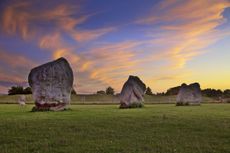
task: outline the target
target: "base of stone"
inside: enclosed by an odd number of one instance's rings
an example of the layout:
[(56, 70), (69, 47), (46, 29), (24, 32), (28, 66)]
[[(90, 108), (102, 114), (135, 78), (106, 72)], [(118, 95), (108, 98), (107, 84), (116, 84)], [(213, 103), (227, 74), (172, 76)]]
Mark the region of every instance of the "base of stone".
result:
[(195, 103), (185, 102), (187, 103), (182, 102), (178, 102), (177, 101), (176, 106), (200, 106), (200, 103)]
[(121, 109), (134, 108), (140, 108), (144, 107), (144, 104), (142, 103), (131, 103), (130, 105), (124, 104), (126, 103), (121, 103), (119, 108)]
[(38, 108), (35, 106), (34, 106), (31, 111), (32, 112), (40, 112), (53, 111), (68, 111), (72, 109), (68, 108), (65, 108), (58, 110), (52, 108), (48, 108), (44, 109), (45, 108)]
[(43, 104), (35, 103), (35, 105), (32, 109), (31, 111), (33, 112), (38, 111), (59, 111), (68, 110), (67, 105), (66, 103), (57, 103), (59, 104), (50, 103), (52, 104), (46, 103)]

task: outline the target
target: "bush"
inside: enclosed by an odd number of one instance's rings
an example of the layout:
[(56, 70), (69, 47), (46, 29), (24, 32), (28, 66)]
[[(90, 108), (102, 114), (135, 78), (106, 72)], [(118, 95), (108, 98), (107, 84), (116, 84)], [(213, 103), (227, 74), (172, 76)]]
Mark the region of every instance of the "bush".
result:
[(129, 108), (140, 108), (144, 107), (144, 104), (142, 103), (132, 103)]
[(106, 94), (109, 95), (114, 95), (115, 92), (113, 88), (112, 87), (108, 87), (106, 90)]
[(210, 97), (220, 97), (224, 94), (223, 93), (219, 88), (218, 90), (209, 88), (207, 89), (202, 90), (202, 94), (205, 96)]
[(188, 106), (190, 104), (188, 102), (184, 103), (182, 102), (178, 102), (177, 101), (176, 106)]
[(168, 91), (164, 94), (169, 95), (177, 95), (179, 92), (181, 86), (176, 86), (178, 87), (173, 87), (167, 90)]
[(24, 94), (32, 94), (32, 91), (30, 87), (28, 87), (24, 89)]
[(153, 95), (152, 91), (150, 87), (147, 87), (146, 92), (145, 94), (148, 95)]
[(24, 94), (24, 91), (22, 86), (12, 86), (14, 87), (10, 87), (12, 88), (8, 90), (8, 95), (13, 95), (20, 94)]
[(96, 92), (98, 93), (97, 94), (101, 95), (105, 95), (106, 94), (105, 91), (101, 90)]
[(124, 103), (122, 103), (119, 108), (123, 109), (130, 108), (140, 108), (144, 107), (144, 104), (142, 103), (133, 103), (129, 106), (128, 106)]
[(72, 93), (70, 94), (77, 95), (77, 94), (75, 90), (76, 89), (72, 89), (71, 92)]
[(28, 87), (24, 89), (23, 88), (22, 86), (12, 86), (11, 89), (8, 90), (8, 95), (12, 95), (23, 94), (32, 94), (32, 91), (30, 87)]

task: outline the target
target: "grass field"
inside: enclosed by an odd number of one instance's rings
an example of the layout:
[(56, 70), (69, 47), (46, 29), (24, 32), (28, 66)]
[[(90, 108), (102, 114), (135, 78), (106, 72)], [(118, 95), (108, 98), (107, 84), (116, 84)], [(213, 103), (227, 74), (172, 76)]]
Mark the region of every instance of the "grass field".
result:
[(118, 105), (71, 105), (72, 111), (56, 112), (30, 112), (32, 105), (28, 105), (25, 107), (20, 107), (17, 105), (10, 105), (0, 104), (0, 152), (3, 153), (95, 153), (230, 153), (230, 104), (203, 104), (199, 106), (176, 107), (174, 104), (154, 105), (146, 105), (141, 109), (118, 109)]
[[(90, 95), (72, 95), (71, 98), (71, 104), (117, 104), (119, 103), (119, 99), (117, 96), (105, 95), (99, 95), (94, 94)], [(176, 96), (154, 96), (144, 95), (145, 103), (149, 104), (168, 103), (176, 103)], [(16, 104), (20, 95), (10, 95), (12, 96), (4, 95), (0, 95), (0, 104)], [(215, 102), (215, 100), (207, 97), (203, 97), (202, 103), (211, 103)], [(26, 95), (26, 103), (33, 104), (34, 104), (34, 102), (32, 98), (32, 95)]]

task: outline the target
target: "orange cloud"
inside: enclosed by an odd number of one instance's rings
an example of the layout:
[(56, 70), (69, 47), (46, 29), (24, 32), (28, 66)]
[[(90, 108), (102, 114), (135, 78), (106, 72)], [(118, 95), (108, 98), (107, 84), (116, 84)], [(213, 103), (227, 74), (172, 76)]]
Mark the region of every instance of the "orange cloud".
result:
[(53, 49), (59, 48), (63, 46), (61, 35), (61, 34), (57, 32), (58, 33), (55, 33), (43, 36), (40, 38), (39, 46), (40, 48)]
[[(76, 29), (78, 25), (83, 23), (94, 14), (83, 15), (77, 16), (75, 15), (80, 12), (80, 5), (75, 5), (73, 6), (64, 4), (60, 4), (49, 9), (31, 10), (33, 6), (31, 2), (17, 2), (10, 5), (3, 10), (2, 19), (3, 31), (9, 34), (15, 34), (19, 33), (23, 39), (30, 39), (36, 37), (41, 37), (41, 27), (38, 27), (35, 23), (39, 22), (40, 23), (46, 23), (48, 22), (52, 24), (53, 30), (49, 34), (51, 35), (57, 31), (59, 31), (67, 34), (77, 41), (87, 41), (92, 40), (114, 30), (114, 28), (104, 28), (92, 30), (82, 30)], [(39, 43), (44, 46), (44, 41)]]
[(168, 47), (160, 57), (163, 60), (167, 60), (171, 61), (171, 68), (184, 68), (185, 64), (194, 57), (204, 53), (205, 48), (222, 38), (228, 34), (216, 29), (220, 25), (225, 21), (222, 15), (224, 9), (230, 6), (230, 2), (222, 0), (211, 1), (205, 0), (193, 1), (191, 0), (179, 2), (174, 0), (166, 0), (168, 1), (163, 1), (158, 5), (154, 7), (152, 15), (137, 21), (137, 23), (142, 24), (147, 24), (164, 23), (161, 27), (162, 30), (168, 31), (169, 34), (165, 35), (159, 36), (158, 45), (164, 45), (169, 44)]
[[(211, 1), (205, 0), (194, 1), (190, 0), (186, 1), (164, 0), (153, 7), (153, 11), (146, 16), (137, 21), (138, 24), (146, 24), (155, 28), (160, 25), (158, 34), (147, 30), (146, 40), (131, 41), (127, 41), (115, 43), (98, 43), (88, 50), (88, 46), (83, 53), (78, 51), (78, 44), (82, 45), (84, 42), (94, 40), (109, 33), (119, 29), (115, 27), (104, 27), (92, 30), (84, 29), (80, 29), (79, 25), (85, 23), (94, 14), (82, 14), (80, 5), (76, 6), (64, 5), (63, 4), (47, 9), (30, 11), (31, 4), (18, 2), (6, 8), (3, 12), (2, 23), (3, 29), (6, 33), (11, 34), (19, 33), (25, 40), (32, 37), (38, 41), (38, 47), (51, 51), (53, 60), (63, 56), (68, 59), (74, 71), (76, 77), (77, 91), (94, 91), (102, 89), (109, 85), (114, 86), (118, 92), (123, 83), (130, 74), (138, 75), (149, 84), (153, 86), (156, 80), (174, 80), (178, 81), (189, 76), (179, 76), (174, 73), (182, 73), (188, 61), (201, 54), (205, 53), (207, 47), (230, 33), (225, 33), (217, 28), (220, 25), (225, 21), (222, 15), (224, 9), (230, 6), (229, 1), (219, 0), (215, 0)], [(23, 65), (32, 65), (35, 64), (24, 57), (18, 56), (14, 57), (19, 60), (12, 60), (11, 55), (1, 53), (2, 61), (16, 67), (23, 67)], [(51, 23), (52, 29), (47, 33), (35, 25), (36, 22), (43, 23)], [(67, 44), (64, 40), (64, 35), (70, 37), (76, 41), (76, 46)], [(184, 70), (183, 73), (191, 74)], [(164, 74), (166, 70), (169, 74)], [(148, 46), (147, 50), (144, 46)]]
[(25, 2), (21, 2), (14, 4), (7, 7), (6, 7), (2, 15), (2, 19), (3, 31), (7, 32), (9, 34), (13, 34), (19, 31), (23, 38), (27, 38), (29, 35), (29, 30), (28, 23), (29, 15), (28, 13), (24, 11), (20, 11), (21, 9), (25, 9), (29, 4)]

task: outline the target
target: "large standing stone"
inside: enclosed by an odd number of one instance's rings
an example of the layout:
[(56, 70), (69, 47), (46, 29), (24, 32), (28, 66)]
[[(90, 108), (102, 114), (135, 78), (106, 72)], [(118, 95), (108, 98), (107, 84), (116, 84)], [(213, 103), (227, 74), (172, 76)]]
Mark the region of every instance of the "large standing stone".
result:
[(34, 101), (35, 99), (35, 105), (34, 110), (55, 110), (53, 111), (63, 110), (67, 108), (69, 103), (70, 103), (70, 97), (73, 84), (73, 72), (69, 64), (65, 58), (60, 58), (56, 60), (42, 65), (34, 68), (31, 71), (28, 78), (29, 82), (30, 87), (31, 85)]
[(127, 80), (123, 86), (120, 96), (120, 108), (128, 108), (137, 107), (141, 107), (143, 106), (142, 102), (144, 101), (143, 95), (144, 96), (146, 89), (146, 85), (136, 76), (129, 76), (128, 80)]
[(177, 105), (200, 105), (200, 104), (202, 100), (202, 95), (199, 83), (194, 83), (189, 85), (183, 84), (181, 86), (179, 92), (177, 96)]

